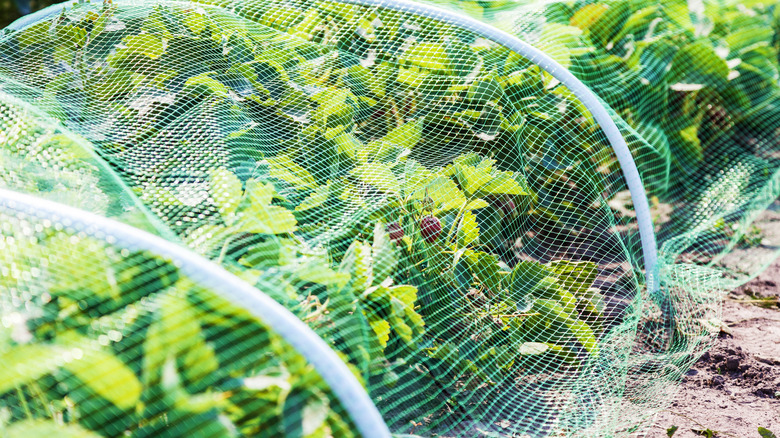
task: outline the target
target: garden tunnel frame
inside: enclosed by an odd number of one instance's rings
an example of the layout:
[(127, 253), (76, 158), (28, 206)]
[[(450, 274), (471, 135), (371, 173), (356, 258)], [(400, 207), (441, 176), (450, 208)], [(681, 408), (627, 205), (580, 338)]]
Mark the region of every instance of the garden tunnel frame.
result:
[[(174, 261), (182, 272), (204, 285), (225, 294), (226, 298), (244, 307), (275, 330), (311, 363), (331, 388), (349, 414), (361, 435), (375, 437), (389, 437), (390, 433), (378, 410), (365, 391), (334, 351), (307, 326), (286, 309), (262, 292), (263, 287), (256, 288), (244, 282), (208, 260), (176, 244), (125, 224), (81, 210), (0, 188), (0, 209), (22, 215), (46, 219), (56, 219), (93, 237), (129, 248), (149, 249)], [(633, 157), (619, 129), (600, 99), (568, 70), (542, 51), (508, 33), (469, 17), (433, 6), (420, 4), (407, 0), (327, 0), (339, 3), (389, 9), (435, 20), (470, 31), (523, 56), (547, 72), (565, 86), (583, 103), (605, 134), (617, 158), (630, 193), (636, 214), (642, 249), (647, 289), (654, 298), (659, 293), (656, 239), (646, 193)], [(55, 16), (72, 3), (60, 3), (24, 17), (11, 24), (7, 29), (14, 31)], [(118, 3), (132, 3), (132, 0), (119, 0)]]
[[(547, 72), (565, 86), (582, 102), (605, 134), (617, 158), (630, 193), (636, 216), (641, 241), (647, 289), (654, 297), (659, 292), (657, 244), (647, 196), (634, 159), (618, 127), (607, 111), (602, 101), (584, 84), (567, 69), (542, 51), (506, 32), (467, 16), (429, 5), (415, 3), (409, 0), (327, 0), (339, 3), (389, 9), (412, 14), (446, 23), (475, 33), (523, 56)], [(20, 30), (29, 25), (49, 18), (59, 13), (71, 3), (65, 2), (50, 6), (20, 19), (8, 26), (9, 30)]]

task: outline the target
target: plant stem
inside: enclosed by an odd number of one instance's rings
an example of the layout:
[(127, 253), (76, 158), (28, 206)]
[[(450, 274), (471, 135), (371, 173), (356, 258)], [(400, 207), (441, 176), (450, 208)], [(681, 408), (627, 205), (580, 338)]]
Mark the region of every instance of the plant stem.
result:
[(221, 265), (223, 260), (226, 255), (227, 250), (229, 245), (232, 241), (234, 237), (234, 235), (232, 235), (226, 239), (221, 249), (220, 253), (216, 262), (219, 265)]
[(17, 395), (19, 399), (22, 406), (24, 412), (28, 419), (33, 419), (33, 416), (30, 410), (25, 396), (20, 386), (16, 386)]

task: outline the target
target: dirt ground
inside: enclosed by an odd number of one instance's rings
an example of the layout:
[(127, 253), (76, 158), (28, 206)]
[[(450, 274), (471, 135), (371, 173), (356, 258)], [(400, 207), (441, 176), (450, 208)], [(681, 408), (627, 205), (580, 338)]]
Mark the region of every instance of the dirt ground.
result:
[[(761, 438), (757, 428), (764, 427), (780, 437), (780, 259), (759, 276), (728, 295), (723, 306), (723, 320), (728, 326), (725, 332), (721, 332), (716, 344), (695, 365), (687, 374), (671, 407), (658, 415), (654, 425), (645, 438), (662, 438), (670, 436), (668, 430), (676, 425), (675, 438), (706, 436), (715, 437)], [(771, 209), (759, 224), (770, 242), (725, 262), (731, 265), (750, 263), (751, 254), (776, 250), (777, 237), (780, 233), (780, 209)]]

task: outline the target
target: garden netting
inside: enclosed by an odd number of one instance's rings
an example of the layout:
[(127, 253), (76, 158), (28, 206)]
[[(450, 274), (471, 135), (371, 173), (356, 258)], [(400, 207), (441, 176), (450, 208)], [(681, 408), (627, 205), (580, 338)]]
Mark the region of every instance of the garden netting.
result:
[(722, 262), (759, 243), (751, 224), (778, 198), (778, 24), (774, 5), (756, 2), (630, 1), (605, 2), (220, 1), (186, 2), (133, 0), (58, 5), (19, 20), (0, 34), (0, 209), (0, 431), (7, 436), (386, 436), (389, 432), (422, 436), (626, 436), (641, 432), (672, 399), (678, 381), (720, 331), (720, 298), (776, 259), (780, 242), (762, 241), (760, 254), (739, 270)]

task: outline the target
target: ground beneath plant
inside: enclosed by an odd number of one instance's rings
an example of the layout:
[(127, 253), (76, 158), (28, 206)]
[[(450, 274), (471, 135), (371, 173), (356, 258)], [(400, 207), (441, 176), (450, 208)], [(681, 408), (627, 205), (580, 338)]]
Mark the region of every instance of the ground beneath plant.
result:
[[(686, 438), (702, 436), (760, 438), (758, 427), (764, 427), (780, 437), (780, 303), (780, 259), (760, 275), (728, 295), (723, 305), (723, 320), (728, 326), (720, 335), (715, 344), (686, 375), (670, 408), (660, 413), (644, 438), (660, 438), (670, 436), (668, 430), (676, 426), (675, 438)], [(780, 211), (773, 209), (764, 214), (758, 225), (766, 239), (761, 246), (734, 253), (722, 262), (735, 269), (742, 265), (748, 270), (750, 264), (777, 250), (776, 244), (780, 231)]]

